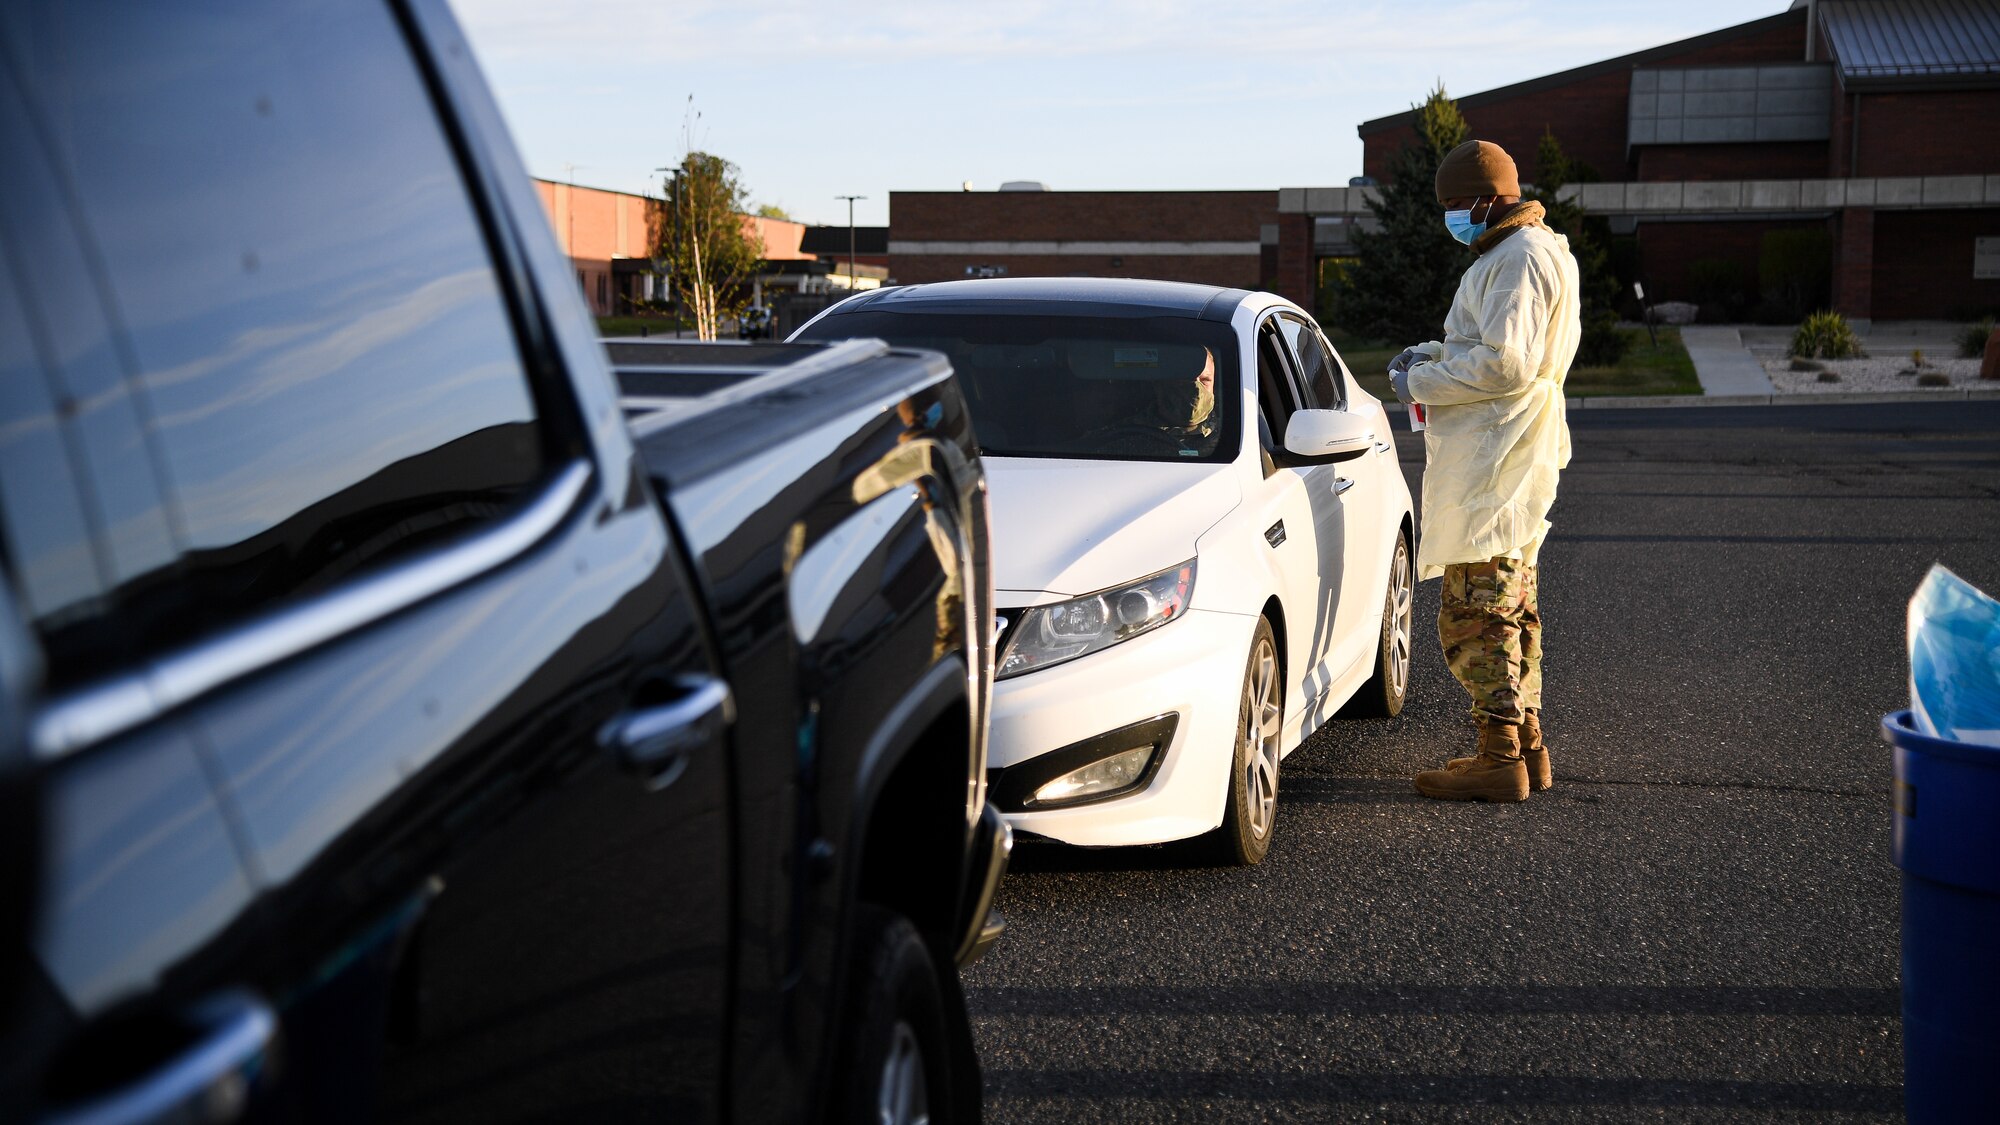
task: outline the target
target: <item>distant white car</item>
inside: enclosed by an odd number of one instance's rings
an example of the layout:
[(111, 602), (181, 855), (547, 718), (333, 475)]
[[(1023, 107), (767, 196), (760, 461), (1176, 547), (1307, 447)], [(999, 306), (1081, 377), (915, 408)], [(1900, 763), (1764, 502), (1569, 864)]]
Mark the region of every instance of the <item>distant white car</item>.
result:
[[(1018, 833), (1089, 846), (1157, 843), (1213, 833), (1225, 861), (1256, 864), (1268, 851), (1275, 823), (1280, 760), (1339, 709), (1393, 716), (1405, 702), (1410, 661), (1413, 511), (1383, 406), (1361, 389), (1307, 313), (1276, 295), (1177, 283), (1095, 279), (989, 279), (880, 290), (850, 298), (803, 326), (793, 339), (872, 337), (946, 353), (964, 386), (991, 487), (998, 640), (989, 760), (992, 796)], [(1203, 415), (1202, 382), (1212, 383), (1213, 408)]]

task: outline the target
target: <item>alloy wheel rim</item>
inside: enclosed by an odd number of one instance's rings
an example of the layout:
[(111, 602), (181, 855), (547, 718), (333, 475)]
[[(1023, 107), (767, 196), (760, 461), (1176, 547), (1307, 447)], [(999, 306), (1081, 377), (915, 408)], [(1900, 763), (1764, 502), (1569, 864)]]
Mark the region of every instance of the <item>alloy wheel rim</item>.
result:
[(1274, 822), (1277, 797), (1281, 717), (1281, 696), (1274, 646), (1268, 640), (1260, 642), (1253, 659), (1249, 686), (1250, 706), (1242, 737), (1252, 750), (1244, 767), (1250, 829), (1259, 840), (1268, 835)]
[(922, 1051), (913, 1029), (906, 1021), (899, 1020), (894, 1026), (890, 1048), (885, 1057), (878, 1087), (877, 1120), (881, 1125), (928, 1125), (929, 1117)]
[(1397, 697), (1404, 695), (1408, 680), (1412, 641), (1413, 587), (1410, 562), (1407, 547), (1399, 541), (1392, 568), (1390, 603), (1391, 664), (1389, 669), (1392, 690)]

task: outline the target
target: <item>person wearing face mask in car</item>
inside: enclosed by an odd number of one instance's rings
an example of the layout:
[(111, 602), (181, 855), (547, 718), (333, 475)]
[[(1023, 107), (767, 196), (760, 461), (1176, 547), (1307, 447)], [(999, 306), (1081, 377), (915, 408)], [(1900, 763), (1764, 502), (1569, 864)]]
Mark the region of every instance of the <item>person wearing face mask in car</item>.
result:
[(1470, 140), (1449, 152), (1438, 169), (1434, 186), (1447, 232), (1477, 255), (1463, 276), (1445, 321), (1445, 338), (1409, 347), (1390, 364), (1391, 384), (1402, 402), (1423, 404), (1428, 418), (1418, 580), (1443, 577), (1438, 631), (1448, 666), (1471, 697), (1479, 732), (1476, 753), (1415, 777), (1419, 793), (1441, 799), (1519, 801), (1553, 783), (1541, 732), (1541, 627), (1537, 602), (1537, 564), (1560, 471), (1571, 455), (1562, 388), (1580, 339), (1579, 274), (1566, 238), (1544, 224), (1542, 204), (1522, 201), (1514, 162), (1498, 144)]
[(1214, 393), (1215, 363), (1213, 354), (1203, 348), (1203, 365), (1191, 378), (1156, 380), (1149, 389), (1150, 397), (1138, 417), (1095, 430), (1085, 438), (1091, 447), (1103, 453), (1197, 457), (1212, 453), (1218, 441), (1214, 421)]

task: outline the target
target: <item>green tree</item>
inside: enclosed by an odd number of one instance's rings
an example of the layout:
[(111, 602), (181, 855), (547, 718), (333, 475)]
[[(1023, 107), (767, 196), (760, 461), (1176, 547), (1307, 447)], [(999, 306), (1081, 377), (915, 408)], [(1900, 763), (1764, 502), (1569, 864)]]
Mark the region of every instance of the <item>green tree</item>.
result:
[(779, 205), (769, 203), (759, 204), (755, 213), (760, 217), (770, 219), (786, 221), (792, 221), (792, 217), (786, 209)]
[(1576, 361), (1577, 366), (1608, 366), (1620, 363), (1631, 344), (1631, 335), (1617, 327), (1617, 306), (1622, 293), (1608, 249), (1610, 234), (1607, 222), (1600, 217), (1591, 217), (1576, 202), (1559, 198), (1562, 188), (1569, 184), (1594, 181), (1597, 175), (1589, 165), (1569, 159), (1555, 136), (1546, 129), (1538, 144), (1536, 158), (1537, 181), (1529, 197), (1541, 203), (1545, 211), (1544, 224), (1566, 236), (1579, 266), (1581, 334)]
[(685, 312), (693, 315), (698, 339), (715, 340), (722, 320), (740, 315), (750, 296), (745, 285), (762, 261), (762, 247), (746, 228), (747, 193), (735, 165), (719, 156), (693, 149), (694, 126), (700, 115), (691, 111), (683, 126), (687, 150), (664, 185), (667, 204), (660, 228), (660, 245), (655, 256), (667, 264), (670, 285)]
[(1388, 180), (1368, 204), (1375, 229), (1359, 226), (1352, 235), (1357, 255), (1330, 282), (1327, 299), (1329, 318), (1347, 333), (1402, 345), (1437, 338), (1459, 280), (1467, 264), (1465, 250), (1444, 232), (1434, 192), (1436, 169), (1446, 153), (1468, 138), (1467, 124), (1440, 84), (1415, 110), (1417, 139), (1392, 157)]

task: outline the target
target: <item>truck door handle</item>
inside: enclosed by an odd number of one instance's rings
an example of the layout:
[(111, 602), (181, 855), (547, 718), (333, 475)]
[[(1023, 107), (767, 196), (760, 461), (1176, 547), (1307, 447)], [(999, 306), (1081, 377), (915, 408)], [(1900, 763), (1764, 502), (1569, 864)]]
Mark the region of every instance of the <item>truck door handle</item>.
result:
[(1358, 482), (1352, 478), (1336, 477), (1334, 488), (1336, 496), (1345, 494), (1349, 490)]
[(674, 679), (683, 694), (669, 703), (624, 713), (606, 724), (600, 731), (599, 742), (615, 756), (623, 768), (638, 775), (650, 790), (659, 791), (674, 783), (685, 771), (691, 753), (714, 743), (735, 720), (733, 697), (726, 682), (709, 675), (685, 675)]
[(195, 1043), (146, 1076), (122, 1088), (90, 1100), (61, 1107), (45, 1119), (44, 1125), (134, 1125), (162, 1121), (231, 1122), (241, 1117), (276, 1030), (276, 1018), (267, 1003), (246, 991), (232, 990), (208, 999), (188, 1013), (199, 1035)]

